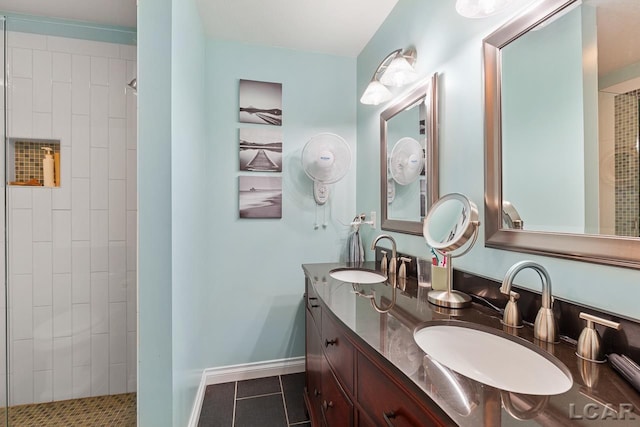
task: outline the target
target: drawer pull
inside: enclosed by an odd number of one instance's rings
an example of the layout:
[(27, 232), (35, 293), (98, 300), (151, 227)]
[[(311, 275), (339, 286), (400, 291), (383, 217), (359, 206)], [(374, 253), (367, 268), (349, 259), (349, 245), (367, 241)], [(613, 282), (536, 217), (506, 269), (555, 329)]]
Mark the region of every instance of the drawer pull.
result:
[(317, 397), (322, 393), (317, 389), (314, 389), (314, 396)]
[(325, 347), (329, 347), (331, 345), (336, 345), (338, 341), (337, 338), (331, 340), (325, 339)]
[(317, 304), (311, 304), (310, 307), (312, 308), (316, 308), (320, 306)]
[(334, 403), (331, 401), (327, 402), (326, 400), (324, 401), (323, 402), (323, 407), (326, 412), (329, 408), (333, 408), (334, 407)]
[(392, 418), (393, 420), (396, 416), (394, 412), (392, 411), (388, 412), (384, 412), (383, 414), (383, 417), (388, 427), (394, 427), (394, 425), (391, 421)]

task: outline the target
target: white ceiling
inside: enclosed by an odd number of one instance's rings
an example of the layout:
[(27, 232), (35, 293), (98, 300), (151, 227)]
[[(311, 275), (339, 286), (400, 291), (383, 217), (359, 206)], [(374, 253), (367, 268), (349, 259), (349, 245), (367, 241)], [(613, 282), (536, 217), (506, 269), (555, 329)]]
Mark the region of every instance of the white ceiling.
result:
[(196, 0), (208, 36), (217, 39), (227, 40), (354, 57), (358, 55), (394, 7), (398, 0), (274, 0), (267, 1), (248, 0)]
[[(347, 56), (357, 56), (399, 0), (281, 0), (262, 1), (256, 0), (196, 0), (207, 36), (218, 39)], [(587, 4), (598, 6), (599, 35), (599, 72), (603, 74), (640, 60), (640, 24), (640, 0), (585, 0)], [(20, 13), (127, 27), (136, 27), (136, 0), (0, 0), (0, 11)]]
[[(357, 56), (399, 0), (274, 0), (266, 1), (252, 0), (196, 0), (207, 36), (218, 39), (347, 56)], [(117, 26), (136, 27), (136, 0), (0, 0), (0, 11), (84, 21)]]
[(593, 0), (587, 2), (597, 6), (598, 37), (598, 71), (601, 76), (640, 61), (640, 8), (640, 0)]

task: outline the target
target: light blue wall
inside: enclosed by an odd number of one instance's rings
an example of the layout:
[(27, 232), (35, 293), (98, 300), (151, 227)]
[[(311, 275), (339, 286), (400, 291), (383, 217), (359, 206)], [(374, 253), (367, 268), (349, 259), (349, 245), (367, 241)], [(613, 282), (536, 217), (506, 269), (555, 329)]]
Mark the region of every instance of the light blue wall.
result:
[(138, 11), (138, 166), (138, 311), (138, 426), (171, 426), (173, 404), (172, 389), (172, 245), (171, 163), (172, 139), (171, 114), (172, 106), (171, 87), (172, 0), (159, 0), (152, 2), (141, 2)]
[[(336, 261), (341, 256), (349, 228), (339, 223), (348, 223), (355, 215), (356, 96), (355, 83), (355, 59), (296, 51), (209, 40), (207, 48), (207, 117), (209, 125), (207, 171), (201, 178), (208, 188), (201, 196), (210, 203), (210, 224), (201, 231), (214, 247), (214, 254), (206, 265), (213, 278), (203, 292), (210, 309), (208, 315), (200, 320), (210, 328), (199, 348), (205, 354), (208, 366), (222, 366), (300, 356), (304, 355), (304, 282), (301, 263)], [(238, 176), (258, 173), (239, 173), (238, 147), (238, 128), (262, 126), (238, 123), (238, 88), (239, 78), (283, 83), (283, 206), (282, 219), (238, 219)], [(353, 150), (353, 170), (341, 181), (332, 185), (332, 196), (326, 208), (316, 208), (312, 195), (312, 183), (301, 169), (300, 156), (305, 143), (317, 132), (333, 132), (345, 138)], [(321, 226), (326, 216), (327, 228)], [(321, 225), (314, 230), (316, 221)]]
[[(598, 62), (597, 55), (583, 55), (583, 86), (584, 108), (584, 170), (589, 171), (599, 171), (598, 98)], [(598, 234), (600, 229), (599, 225), (600, 173), (584, 173), (585, 197), (585, 233)], [(597, 13), (595, 5), (582, 5), (582, 44), (583, 52), (593, 52), (597, 51), (598, 36), (597, 31)]]
[[(333, 132), (345, 137), (353, 151), (355, 164), (355, 59), (211, 41), (206, 45), (195, 7), (166, 0), (149, 8), (139, 7), (139, 205), (140, 217), (139, 258), (139, 426), (186, 425), (203, 368), (300, 356), (304, 355), (303, 278), (300, 263), (334, 261), (341, 256), (349, 228), (341, 225), (355, 217), (355, 168), (339, 183), (333, 185), (332, 197), (326, 208), (317, 209), (311, 195), (312, 184), (300, 167), (300, 153), (308, 138), (319, 132)], [(279, 220), (239, 220), (237, 192), (238, 168), (238, 82), (239, 78), (283, 82), (283, 107), (284, 113), (283, 218)]]
[(123, 44), (128, 44), (135, 45), (137, 41), (136, 29), (127, 27), (106, 25), (100, 25), (93, 23), (87, 23), (79, 21), (14, 13), (0, 11), (0, 15), (5, 15), (8, 19), (7, 30), (55, 36)]
[(637, 62), (618, 70), (614, 71), (599, 78), (599, 89), (606, 89), (613, 85), (627, 81), (636, 78), (640, 77), (640, 62)]
[(138, 426), (187, 426), (203, 369), (207, 367), (201, 345), (210, 336), (205, 317), (209, 308), (206, 296), (207, 287), (214, 275), (207, 265), (211, 257), (209, 240), (204, 232), (210, 221), (208, 198), (204, 195), (209, 191), (207, 148), (209, 144), (206, 121), (205, 37), (194, 0), (175, 2), (164, 0), (138, 9), (139, 41), (138, 99), (139, 103), (138, 182), (139, 194), (139, 331)]
[(208, 116), (207, 112), (205, 64), (206, 40), (194, 0), (173, 2), (171, 62), (172, 67), (171, 78), (171, 160), (172, 246), (172, 299), (173, 383), (173, 426), (186, 426), (203, 370), (206, 366), (201, 349), (203, 341), (210, 339), (210, 327), (203, 321), (208, 310), (207, 300), (204, 296), (209, 284), (217, 276), (207, 267), (211, 257), (211, 243), (203, 231), (208, 228), (211, 219), (207, 196), (211, 187), (207, 179), (210, 163), (207, 157), (209, 143), (206, 121)]
[[(392, 50), (410, 45), (416, 46), (418, 51), (417, 69), (424, 77), (434, 72), (439, 72), (440, 118), (440, 194), (459, 192), (466, 194), (478, 205), (481, 220), (484, 216), (484, 145), (482, 59), (481, 40), (509, 18), (508, 13), (486, 19), (468, 20), (456, 14), (453, 2), (435, 1), (401, 0), (358, 58), (357, 84), (358, 94), (362, 93), (379, 61)], [(513, 263), (525, 259), (536, 260), (548, 268), (553, 282), (553, 293), (559, 297), (640, 319), (640, 309), (637, 303), (640, 292), (640, 271), (610, 267), (486, 248), (481, 244), (484, 240), (484, 229), (481, 225), (478, 243), (467, 255), (454, 260), (454, 267), (499, 280)], [(359, 211), (380, 210), (379, 183), (378, 114), (385, 108), (384, 104), (377, 107), (358, 105), (358, 141), (357, 206)], [(422, 237), (391, 233), (397, 238), (399, 249), (408, 253), (428, 257), (429, 252)], [(533, 289), (539, 289), (538, 278), (524, 271), (517, 279)], [(367, 242), (380, 231), (376, 230), (367, 232)]]
[[(531, 31), (508, 45), (501, 52), (502, 68), (503, 146), (503, 197), (514, 205), (525, 222), (526, 229), (541, 231), (585, 233), (585, 181), (583, 93), (582, 28), (581, 8), (577, 8), (538, 31)], [(550, 104), (559, 108), (549, 108)]]

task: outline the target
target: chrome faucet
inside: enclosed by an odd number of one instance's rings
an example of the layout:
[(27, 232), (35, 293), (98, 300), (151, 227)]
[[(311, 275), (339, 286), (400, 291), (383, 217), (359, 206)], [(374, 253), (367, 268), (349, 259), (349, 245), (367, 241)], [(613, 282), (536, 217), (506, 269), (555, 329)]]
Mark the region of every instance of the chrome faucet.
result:
[(390, 261), (389, 259), (388, 273), (394, 275), (396, 274), (396, 270), (397, 246), (395, 241), (393, 237), (389, 235), (385, 234), (381, 234), (374, 239), (371, 245), (371, 250), (375, 250), (376, 245), (378, 241), (386, 238), (391, 242), (392, 246), (392, 253)]
[[(516, 275), (521, 271), (527, 268), (530, 268), (537, 272), (542, 282), (542, 305), (537, 314), (534, 325), (534, 334), (535, 338), (548, 342), (556, 342), (558, 334), (557, 327), (552, 308), (553, 303), (552, 298), (551, 281), (547, 270), (542, 266), (532, 261), (522, 261), (513, 265), (507, 272), (500, 288), (502, 293), (511, 297), (511, 287)], [(517, 326), (508, 324), (507, 313), (506, 309), (504, 323), (510, 326)], [(514, 300), (512, 298), (510, 303)]]

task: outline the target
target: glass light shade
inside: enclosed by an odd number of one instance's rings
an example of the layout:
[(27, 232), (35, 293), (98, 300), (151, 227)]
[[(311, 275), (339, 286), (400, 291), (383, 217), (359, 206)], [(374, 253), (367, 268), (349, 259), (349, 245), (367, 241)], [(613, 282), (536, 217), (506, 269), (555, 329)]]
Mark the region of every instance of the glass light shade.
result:
[(456, 5), (456, 11), (461, 15), (467, 18), (482, 18), (496, 14), (511, 4), (513, 0), (457, 0)]
[(400, 55), (391, 61), (391, 62), (380, 78), (380, 82), (384, 85), (389, 86), (400, 87), (412, 82), (418, 78), (418, 74), (405, 58)]
[(392, 95), (388, 88), (376, 80), (372, 80), (368, 85), (359, 101), (363, 104), (370, 105), (377, 105), (390, 99)]

